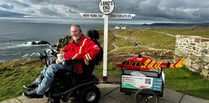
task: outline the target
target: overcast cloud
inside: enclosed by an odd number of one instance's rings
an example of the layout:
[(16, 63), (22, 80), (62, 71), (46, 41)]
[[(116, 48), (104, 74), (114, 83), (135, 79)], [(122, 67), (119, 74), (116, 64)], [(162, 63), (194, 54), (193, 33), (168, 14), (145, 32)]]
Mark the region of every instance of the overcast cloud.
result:
[[(145, 23), (166, 22), (178, 22), (182, 23), (186, 22), (191, 23), (209, 23), (209, 0), (114, 0), (115, 6), (114, 13), (127, 13), (136, 14), (132, 21), (136, 21), (139, 23)], [(30, 18), (42, 20), (40, 19), (46, 19), (79, 20), (83, 20), (79, 14), (84, 12), (91, 13), (100, 13), (98, 6), (100, 0), (0, 0), (0, 18), (11, 18), (26, 19)]]

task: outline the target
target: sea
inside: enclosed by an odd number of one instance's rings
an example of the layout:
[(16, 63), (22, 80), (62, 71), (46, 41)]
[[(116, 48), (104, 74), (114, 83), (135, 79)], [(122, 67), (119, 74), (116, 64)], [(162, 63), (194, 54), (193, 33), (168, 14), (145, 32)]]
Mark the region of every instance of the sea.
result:
[[(70, 35), (70, 25), (73, 25), (71, 24), (66, 24), (46, 23), (41, 23), (21, 22), (20, 22), (0, 21), (0, 63), (13, 60), (24, 58), (37, 58), (39, 57), (38, 52), (43, 53), (43, 51), (51, 48), (51, 46), (56, 44), (59, 39), (65, 37), (66, 35)], [(82, 29), (84, 34), (89, 30), (95, 29), (99, 29), (103, 28), (104, 24), (102, 22), (100, 23), (80, 23)], [(51, 45), (32, 45), (31, 42), (37, 42), (39, 41), (48, 41)], [(126, 26), (129, 27), (136, 27), (136, 25), (132, 25), (130, 24)], [(108, 26), (111, 28), (118, 24), (112, 24)]]

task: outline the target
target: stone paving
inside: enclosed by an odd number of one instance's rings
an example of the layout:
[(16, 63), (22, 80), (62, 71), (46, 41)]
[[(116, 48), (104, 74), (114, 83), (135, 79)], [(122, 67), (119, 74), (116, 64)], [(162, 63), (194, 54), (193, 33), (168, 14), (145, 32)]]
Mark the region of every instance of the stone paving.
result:
[[(117, 84), (99, 84), (98, 87), (100, 88), (101, 96), (99, 103), (134, 103), (134, 95), (125, 95), (125, 94), (120, 92), (120, 86)], [(160, 97), (159, 99), (159, 103), (209, 103), (209, 100), (199, 99), (201, 98), (194, 97), (173, 91), (168, 89), (164, 89), (164, 97)], [(35, 99), (30, 99), (23, 96), (21, 96), (11, 99), (0, 102), (1, 103), (45, 103), (47, 102), (47, 98)], [(77, 103), (79, 102), (75, 99), (71, 98), (72, 99), (67, 102), (64, 103)]]

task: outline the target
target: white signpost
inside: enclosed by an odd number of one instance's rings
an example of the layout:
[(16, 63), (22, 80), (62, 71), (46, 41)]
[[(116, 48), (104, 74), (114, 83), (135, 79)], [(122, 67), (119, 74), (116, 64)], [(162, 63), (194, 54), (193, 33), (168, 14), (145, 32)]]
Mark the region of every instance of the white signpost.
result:
[(107, 62), (108, 40), (108, 19), (109, 17), (113, 19), (133, 19), (131, 18), (135, 16), (135, 14), (110, 14), (113, 12), (115, 5), (113, 1), (114, 0), (101, 0), (101, 2), (99, 4), (99, 8), (101, 12), (102, 13), (80, 13), (80, 15), (84, 18), (104, 18), (104, 49), (103, 54), (104, 52), (103, 57), (103, 81), (107, 81)]

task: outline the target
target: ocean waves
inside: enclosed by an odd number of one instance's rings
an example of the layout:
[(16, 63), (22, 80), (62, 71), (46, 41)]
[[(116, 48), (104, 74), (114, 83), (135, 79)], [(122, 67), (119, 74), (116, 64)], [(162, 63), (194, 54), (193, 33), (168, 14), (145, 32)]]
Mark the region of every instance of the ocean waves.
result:
[(18, 44), (11, 44), (6, 46), (0, 47), (0, 63), (3, 62), (17, 59), (24, 58), (39, 58), (39, 57), (38, 53), (48, 48), (51, 48), (47, 45), (30, 45), (22, 43)]
[(18, 42), (8, 43), (0, 44), (0, 50), (10, 49), (17, 48), (26, 47), (39, 46), (50, 46), (50, 44), (49, 43), (45, 43), (41, 44), (40, 41), (27, 41), (29, 42), (19, 43)]

